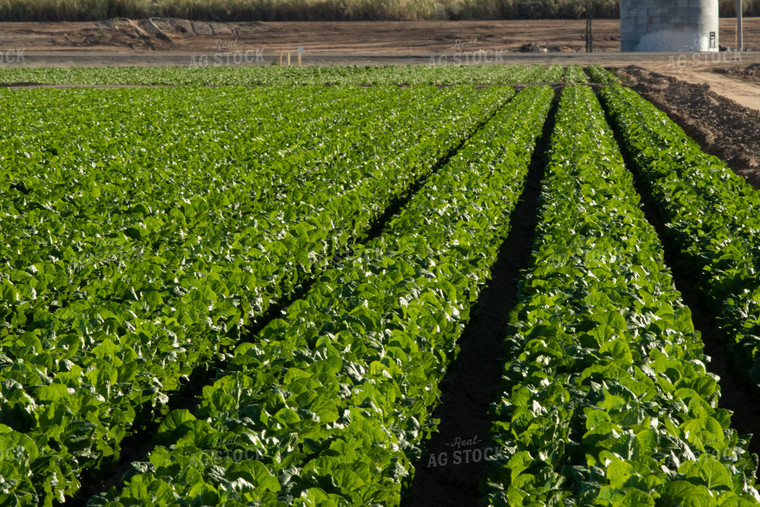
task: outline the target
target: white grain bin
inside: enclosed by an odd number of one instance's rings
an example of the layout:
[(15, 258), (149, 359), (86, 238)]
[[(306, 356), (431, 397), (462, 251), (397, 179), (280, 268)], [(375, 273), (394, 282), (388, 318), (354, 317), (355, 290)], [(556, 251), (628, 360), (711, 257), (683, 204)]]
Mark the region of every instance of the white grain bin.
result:
[(621, 39), (621, 52), (643, 51), (719, 51), (718, 29), (719, 23), (718, 0), (620, 0), (621, 19), (620, 23)]

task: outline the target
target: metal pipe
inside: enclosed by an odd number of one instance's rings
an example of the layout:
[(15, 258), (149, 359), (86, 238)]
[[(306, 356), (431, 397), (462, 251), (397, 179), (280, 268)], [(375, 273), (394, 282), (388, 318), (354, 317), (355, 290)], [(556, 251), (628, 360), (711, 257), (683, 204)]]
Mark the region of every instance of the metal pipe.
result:
[(587, 0), (586, 5), (586, 30), (585, 34), (586, 44), (586, 52), (593, 52), (593, 46), (592, 23), (592, 16), (593, 18), (591, 0)]
[(737, 0), (737, 46), (737, 51), (743, 51), (743, 11), (742, 0)]

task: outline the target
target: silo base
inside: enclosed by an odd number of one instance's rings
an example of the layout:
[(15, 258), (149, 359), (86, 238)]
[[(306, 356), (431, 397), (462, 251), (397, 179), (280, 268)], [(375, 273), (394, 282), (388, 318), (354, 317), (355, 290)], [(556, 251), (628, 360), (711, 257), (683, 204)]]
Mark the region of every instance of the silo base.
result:
[(713, 37), (712, 48), (709, 34), (705, 36), (696, 31), (684, 31), (664, 30), (645, 34), (640, 37), (639, 44), (632, 50), (642, 52), (657, 52), (668, 51), (672, 52), (681, 51), (718, 51), (717, 39), (717, 35)]

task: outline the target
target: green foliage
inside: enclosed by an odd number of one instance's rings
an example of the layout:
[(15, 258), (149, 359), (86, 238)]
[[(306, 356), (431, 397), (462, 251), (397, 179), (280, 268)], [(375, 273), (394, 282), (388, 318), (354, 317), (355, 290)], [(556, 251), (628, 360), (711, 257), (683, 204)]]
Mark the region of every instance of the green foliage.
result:
[(751, 382), (760, 387), (760, 284), (757, 273), (760, 262), (760, 194), (717, 158), (703, 153), (697, 144), (664, 114), (627, 88), (611, 87), (603, 91), (602, 96), (613, 120), (623, 136), (636, 168), (667, 227), (668, 238), (681, 252), (683, 266), (697, 281), (696, 288), (719, 316), (718, 322), (737, 366)]
[[(91, 500), (91, 505), (398, 504), (426, 440), (438, 424), (431, 414), (440, 397), (439, 385), (503, 241), (553, 96), (550, 87), (529, 87), (515, 97), (510, 87), (355, 87), (306, 85), (286, 87), (71, 90), (0, 90), (0, 109), (10, 121), (0, 124), (0, 263), (0, 505), (54, 504), (76, 493), (83, 473), (108, 473), (127, 434), (153, 423), (158, 425), (148, 461), (133, 463), (123, 486)], [(596, 98), (587, 86), (573, 86), (564, 91), (550, 148), (534, 257), (510, 322), (504, 396), (493, 410), (493, 440), (507, 451), (492, 467), (488, 490), (494, 504), (627, 504), (739, 503), (759, 500), (746, 444), (730, 427), (730, 413), (718, 407), (718, 380), (705, 370), (700, 340), (664, 263), (660, 241), (641, 213), (639, 199)], [(757, 321), (760, 294), (755, 277), (758, 196), (630, 90), (607, 86), (601, 94), (675, 240), (694, 269), (706, 299), (724, 309), (722, 324), (753, 379), (760, 379)], [(466, 72), (454, 66), (437, 73), (410, 69), (360, 68), (301, 75), (310, 80), (460, 80)], [(198, 409), (168, 411), (168, 394), (182, 387), (192, 371), (224, 358), (213, 385), (205, 386)], [(510, 66), (489, 71), (523, 82), (584, 80), (580, 67)], [(423, 186), (375, 238), (363, 244), (373, 224), (419, 181)], [(253, 337), (248, 328), (307, 284), (312, 287)], [(198, 75), (148, 72), (138, 78), (201, 79)], [(265, 76), (271, 85), (298, 75), (279, 70)], [(250, 78), (254, 74), (221, 73), (209, 79)], [(603, 70), (588, 68), (592, 80), (610, 79)], [(433, 169), (457, 148), (457, 153), (434, 174)], [(103, 78), (108, 75), (82, 73), (73, 78)]]
[(730, 412), (717, 407), (718, 381), (705, 370), (701, 341), (664, 262), (658, 235), (641, 212), (639, 199), (602, 110), (590, 87), (577, 86), (564, 88), (551, 141), (533, 261), (522, 283), (519, 301), (511, 317), (507, 344), (512, 356), (503, 369), (504, 395), (491, 409), (494, 422), (491, 434), (494, 444), (505, 451), (499, 459), (492, 461), (487, 487), (492, 505), (662, 505), (758, 503), (760, 496), (754, 486), (755, 465), (743, 442), (729, 426)]
[[(398, 199), (515, 92), (510, 88), (492, 88), (484, 93), (471, 87), (433, 88), (318, 88), (283, 89), (49, 90), (3, 93), (2, 108), (15, 111), (15, 120), (0, 126), (5, 143), (0, 148), (4, 174), (0, 212), (4, 240), (0, 246), (0, 309), (4, 324), (0, 329), (0, 423), (14, 434), (28, 436), (37, 448), (30, 467), (1, 455), (5, 480), (16, 496), (38, 495), (43, 504), (76, 491), (82, 470), (105, 469), (119, 457), (121, 440), (130, 432), (166, 415), (169, 392), (180, 388), (194, 369), (226, 353), (270, 307), (316, 277), (366, 235), (374, 222)], [(179, 424), (160, 430), (159, 440), (186, 434)], [(286, 411), (278, 416), (290, 421), (296, 414)]]
[(595, 83), (612, 84), (619, 84), (619, 79), (611, 72), (596, 64), (592, 64), (587, 67), (586, 70), (591, 82)]
[(589, 79), (581, 66), (577, 65), (568, 65), (565, 70), (563, 81), (567, 83), (587, 83)]
[[(525, 65), (437, 65), (441, 58), (431, 57), (431, 65), (381, 66), (315, 66), (293, 67), (266, 66), (112, 67), (71, 67), (41, 68), (10, 66), (0, 67), (0, 81), (67, 84), (132, 84), (221, 86), (240, 85), (244, 86), (343, 85), (405, 85), (428, 84), (442, 85), (463, 84), (504, 84), (562, 82), (563, 68), (558, 64), (546, 65), (539, 64)], [(590, 66), (589, 76), (592, 82), (617, 83), (617, 79), (601, 67)], [(581, 79), (578, 68), (572, 66), (570, 72), (574, 79)], [(454, 55), (447, 55), (447, 63), (455, 62)]]
[[(192, 498), (195, 491), (217, 491), (222, 502), (360, 505), (398, 505), (402, 487), (414, 472), (411, 464), (421, 453), (419, 445), (437, 425), (429, 416), (440, 395), (438, 386), (479, 291), (488, 278), (499, 247), (508, 232), (510, 214), (520, 195), (536, 140), (540, 133), (554, 93), (549, 87), (525, 89), (470, 140), (452, 160), (433, 175), (377, 239), (360, 248), (335, 268), (325, 271), (304, 298), (286, 308), (283, 318), (271, 322), (252, 342), (239, 345), (222, 376), (213, 386), (206, 387), (195, 417), (179, 432), (174, 421), (184, 420), (184, 413), (173, 417), (164, 433), (178, 437), (155, 448), (141, 473), (131, 479), (122, 491), (113, 490), (109, 496), (115, 506), (146, 502), (155, 491), (166, 491), (167, 497)], [(265, 466), (259, 475), (246, 477), (246, 487), (233, 487), (235, 466)]]

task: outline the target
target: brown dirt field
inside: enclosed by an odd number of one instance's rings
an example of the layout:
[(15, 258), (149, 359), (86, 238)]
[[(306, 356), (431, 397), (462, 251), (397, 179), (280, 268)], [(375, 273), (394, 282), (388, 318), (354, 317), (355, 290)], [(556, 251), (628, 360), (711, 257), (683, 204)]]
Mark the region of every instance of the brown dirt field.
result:
[[(91, 51), (212, 51), (218, 49), (263, 49), (267, 51), (294, 50), (301, 44), (307, 53), (330, 53), (371, 55), (430, 54), (452, 50), (458, 42), (471, 44), (478, 49), (502, 49), (506, 51), (517, 51), (521, 45), (528, 43), (552, 46), (555, 51), (578, 51), (584, 48), (583, 37), (585, 22), (581, 20), (568, 21), (554, 20), (527, 22), (504, 21), (418, 22), (198, 22), (176, 19), (153, 19), (153, 29), (148, 20), (132, 20), (119, 18), (96, 22), (38, 23), (0, 23), (0, 48), (7, 49), (23, 47), (30, 51), (86, 50)], [(596, 43), (600, 51), (616, 51), (619, 47), (619, 30), (617, 20), (597, 21)]]
[[(120, 52), (212, 52), (219, 49), (262, 49), (266, 52), (292, 51), (300, 44), (308, 54), (421, 55), (453, 51), (458, 44), (470, 44), (473, 49), (516, 51), (524, 44), (537, 44), (554, 52), (583, 52), (585, 20), (447, 21), (319, 22), (203, 22), (169, 18), (138, 20), (116, 18), (97, 22), (0, 22), (0, 50), (24, 49), (28, 52), (93, 51)], [(619, 51), (619, 20), (594, 20), (595, 51), (603, 52)], [(760, 50), (760, 18), (745, 18), (745, 45)], [(721, 22), (721, 43), (732, 47), (735, 37), (735, 20), (724, 18)]]

